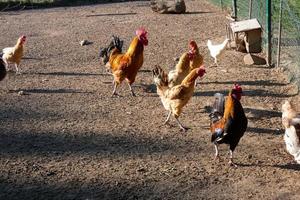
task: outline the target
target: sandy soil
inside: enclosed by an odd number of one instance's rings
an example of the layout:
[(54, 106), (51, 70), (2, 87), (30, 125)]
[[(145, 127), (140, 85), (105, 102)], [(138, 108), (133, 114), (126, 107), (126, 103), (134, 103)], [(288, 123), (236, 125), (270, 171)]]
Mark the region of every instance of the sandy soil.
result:
[[(206, 44), (207, 38), (220, 43), (225, 37), (226, 14), (206, 1), (186, 1), (188, 13), (183, 15), (159, 15), (151, 11), (147, 2), (130, 2), (78, 7), (74, 7), (1, 13), (0, 17), (1, 27), (0, 48), (14, 45), (16, 38), (23, 33), (28, 36), (26, 55), (22, 63), (23, 75), (10, 74), (7, 80), (7, 87), (15, 92), (9, 93), (1, 90), (0, 120), (0, 199), (254, 199), (300, 199), (300, 167), (293, 163), (292, 157), (285, 150), (280, 108), (283, 100), (289, 98), (297, 102), (296, 88), (288, 82), (282, 72), (262, 66), (245, 66), (242, 61), (244, 54), (230, 50), (226, 51), (219, 67), (209, 68), (213, 61), (209, 56)], [(175, 64), (174, 58), (178, 57), (187, 50), (187, 45), (190, 38), (196, 40), (205, 59), (207, 73), (195, 90), (195, 94), (185, 109), (180, 119), (187, 126), (191, 128), (186, 134), (181, 133), (173, 118), (171, 122), (172, 126), (162, 126), (166, 113), (157, 95), (153, 84), (151, 70), (156, 63), (167, 69), (171, 69)], [(210, 141), (208, 114), (205, 108), (211, 104), (213, 93), (218, 92), (226, 93), (236, 81), (243, 86), (245, 94), (242, 100), (249, 122), (248, 130), (235, 151), (235, 160), (240, 165), (237, 169), (227, 166), (227, 146), (221, 146), (222, 161), (218, 162), (213, 161), (214, 148)], [(129, 45), (135, 30), (141, 26), (145, 26), (149, 32), (149, 44), (145, 50), (145, 61), (134, 85), (137, 97), (131, 97), (126, 84), (120, 87), (119, 92), (122, 96), (118, 98), (111, 98), (112, 87), (111, 83), (112, 77), (106, 74), (98, 59), (98, 48), (108, 43), (112, 34), (118, 35), (125, 40), (125, 48)], [(92, 45), (80, 47), (79, 42), (84, 39), (93, 41)], [(21, 89), (26, 95), (17, 95)], [(4, 88), (4, 81), (0, 86)]]

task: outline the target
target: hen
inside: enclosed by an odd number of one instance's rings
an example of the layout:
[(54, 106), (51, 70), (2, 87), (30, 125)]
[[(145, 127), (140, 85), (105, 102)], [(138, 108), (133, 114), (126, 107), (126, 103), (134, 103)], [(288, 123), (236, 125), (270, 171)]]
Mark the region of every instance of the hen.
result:
[(114, 85), (113, 94), (111, 95), (116, 95), (116, 89), (125, 78), (127, 82), (131, 92), (132, 96), (136, 96), (131, 86), (134, 83), (138, 70), (142, 67), (144, 59), (143, 52), (144, 54), (144, 46), (148, 46), (147, 31), (143, 28), (141, 28), (136, 31), (136, 37), (134, 37), (126, 53), (122, 53), (120, 49), (115, 47), (110, 54), (109, 58), (109, 62), (112, 73), (114, 77)]
[(181, 56), (178, 63), (175, 68), (175, 70), (171, 70), (168, 75), (168, 78), (169, 86), (172, 87), (181, 83), (184, 78), (188, 75), (190, 71), (202, 65), (203, 63), (203, 56), (200, 54), (199, 49), (195, 41), (190, 41), (189, 46), (189, 51)]
[(19, 66), (22, 58), (23, 57), (24, 49), (24, 44), (26, 40), (26, 36), (21, 36), (18, 40), (15, 46), (13, 47), (8, 47), (3, 49), (3, 54), (2, 58), (5, 64), (7, 69), (9, 68), (9, 63), (15, 63), (16, 73), (20, 74)]
[(171, 114), (173, 115), (177, 122), (181, 130), (185, 131), (188, 129), (182, 125), (178, 119), (181, 113), (183, 108), (188, 102), (192, 96), (194, 92), (195, 82), (198, 77), (202, 77), (205, 73), (205, 69), (203, 66), (192, 70), (185, 78), (180, 85), (175, 86), (171, 88), (168, 85), (168, 78), (166, 74), (160, 66), (156, 66), (153, 72), (154, 83), (156, 84), (157, 88), (157, 92), (161, 99), (163, 105), (166, 110), (169, 111), (167, 118), (164, 124), (166, 124), (169, 122)]
[(294, 156), (295, 161), (299, 164), (300, 164), (300, 116), (295, 110), (293, 106), (289, 101), (285, 101), (285, 102), (282, 106), (282, 123), (285, 129), (285, 131), (284, 140), (286, 144), (286, 148), (289, 153)]
[(227, 43), (228, 45), (229, 39), (225, 39), (222, 44), (213, 45), (210, 39), (209, 41), (208, 39), (207, 44), (208, 48), (211, 56), (214, 58), (214, 63), (215, 61), (216, 66), (218, 66), (217, 59), (222, 55), (225, 50)]
[(233, 152), (238, 144), (241, 138), (244, 134), (247, 128), (248, 121), (240, 101), (242, 94), (242, 88), (237, 84), (235, 84), (233, 89), (230, 91), (224, 106), (224, 98), (222, 101), (222, 96), (219, 96), (219, 99), (214, 104), (214, 108), (213, 112), (209, 115), (210, 119), (210, 130), (212, 134), (211, 138), (211, 142), (214, 143), (215, 148), (216, 152), (215, 154), (215, 158), (218, 158), (218, 145), (223, 143), (228, 144), (230, 149), (229, 154), (230, 152), (230, 157), (229, 164), (234, 166), (238, 166), (233, 162)]

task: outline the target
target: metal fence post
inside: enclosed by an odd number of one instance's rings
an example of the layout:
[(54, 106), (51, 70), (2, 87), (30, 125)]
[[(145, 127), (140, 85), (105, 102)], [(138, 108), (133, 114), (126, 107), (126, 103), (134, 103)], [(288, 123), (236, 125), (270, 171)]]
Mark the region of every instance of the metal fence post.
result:
[(252, 0), (249, 0), (249, 19), (251, 19), (252, 15), (252, 3), (253, 5)]
[(280, 0), (280, 5), (279, 20), (279, 30), (278, 41), (277, 60), (277, 67), (281, 66), (280, 65), (280, 61), (281, 49), (281, 43), (282, 27), (282, 2), (284, 0)]
[(271, 66), (272, 58), (272, 42), (271, 44), (272, 37), (272, 33), (271, 22), (272, 18), (271, 9), (271, 0), (266, 0), (266, 36), (267, 40), (266, 43), (267, 51), (266, 49), (267, 57), (267, 65), (270, 66)]
[(233, 16), (234, 20), (237, 20), (237, 0), (232, 0), (233, 15), (232, 18)]

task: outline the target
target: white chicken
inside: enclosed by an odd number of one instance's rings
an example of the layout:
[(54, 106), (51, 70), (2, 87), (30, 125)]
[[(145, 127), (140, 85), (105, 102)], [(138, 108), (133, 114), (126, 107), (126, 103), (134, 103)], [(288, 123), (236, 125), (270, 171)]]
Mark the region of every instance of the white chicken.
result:
[(299, 164), (300, 164), (300, 115), (298, 115), (292, 105), (289, 101), (285, 101), (285, 102), (282, 106), (282, 123), (285, 128), (285, 131), (284, 140), (286, 144), (286, 148), (289, 153), (294, 156), (295, 161)]
[(216, 66), (218, 66), (217, 60), (222, 54), (225, 50), (227, 43), (228, 45), (229, 40), (227, 37), (223, 42), (223, 43), (215, 45), (212, 44), (211, 40), (208, 40), (207, 43), (208, 48), (211, 56), (214, 58), (214, 63), (215, 61)]

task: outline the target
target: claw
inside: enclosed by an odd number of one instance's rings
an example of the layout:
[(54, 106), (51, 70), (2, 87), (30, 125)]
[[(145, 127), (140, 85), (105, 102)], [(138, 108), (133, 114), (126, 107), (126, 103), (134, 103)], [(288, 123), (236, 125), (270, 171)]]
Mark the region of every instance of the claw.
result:
[(238, 167), (237, 164), (236, 164), (231, 160), (227, 163), (231, 166), (237, 168)]

